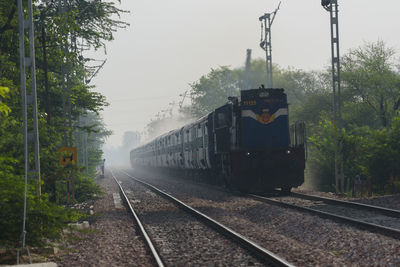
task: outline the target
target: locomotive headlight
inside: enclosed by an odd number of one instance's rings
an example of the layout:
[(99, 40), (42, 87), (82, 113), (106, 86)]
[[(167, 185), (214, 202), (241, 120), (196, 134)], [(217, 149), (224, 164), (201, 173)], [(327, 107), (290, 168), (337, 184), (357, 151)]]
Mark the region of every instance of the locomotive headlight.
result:
[(289, 154), (287, 155), (291, 154), (291, 152), (288, 148), (288, 150), (286, 150), (286, 154)]
[(246, 152), (246, 156), (250, 157), (249, 156), (252, 154), (250, 152)]

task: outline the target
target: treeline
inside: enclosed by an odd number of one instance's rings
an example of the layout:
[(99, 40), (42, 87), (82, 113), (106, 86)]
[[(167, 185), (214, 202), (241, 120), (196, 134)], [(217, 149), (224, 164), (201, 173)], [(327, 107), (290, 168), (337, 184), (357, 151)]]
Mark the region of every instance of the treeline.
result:
[[(345, 191), (350, 193), (355, 175), (360, 175), (361, 180), (372, 185), (372, 192), (381, 194), (390, 191), (389, 188), (397, 187), (399, 191), (400, 159), (400, 119), (398, 111), (400, 104), (400, 77), (395, 50), (386, 46), (384, 42), (376, 41), (351, 50), (342, 56), (342, 106), (343, 132), (338, 134), (344, 144), (343, 155), (344, 155)], [(290, 121), (305, 121), (307, 126), (308, 145), (306, 183), (315, 186), (320, 190), (335, 191), (334, 162), (334, 131), (332, 123), (332, 79), (330, 68), (322, 71), (308, 71), (292, 68), (283, 68), (275, 64), (273, 70), (274, 88), (284, 88), (288, 96)], [(244, 67), (238, 68), (220, 67), (210, 72), (191, 84), (190, 92), (191, 104), (182, 108), (180, 112), (190, 116), (199, 117), (226, 103), (228, 95), (239, 95), (239, 91), (245, 87), (245, 72)], [(257, 88), (262, 84), (266, 84), (264, 59), (259, 59), (252, 62), (249, 80), (249, 88)], [(158, 118), (159, 123), (169, 119), (169, 114)], [(153, 128), (157, 120), (153, 120), (149, 126)]]
[[(67, 202), (66, 181), (66, 172), (73, 171), (73, 179), (72, 203), (86, 200), (101, 192), (93, 181), (96, 169), (102, 155), (101, 147), (105, 139), (110, 133), (104, 126), (99, 113), (107, 104), (105, 97), (99, 93), (89, 83), (98, 68), (92, 66), (97, 63), (93, 59), (85, 57), (84, 51), (91, 49), (106, 49), (105, 42), (113, 40), (113, 32), (128, 25), (117, 18), (125, 11), (117, 8), (115, 1), (57, 0), (41, 1), (35, 0), (33, 6), (35, 33), (36, 72), (37, 84), (42, 196), (36, 194), (36, 181), (29, 179), (27, 213), (27, 241), (30, 245), (40, 243), (44, 238), (57, 236), (60, 228), (64, 226), (65, 222), (75, 220), (81, 215), (63, 207)], [(24, 152), (21, 91), (19, 64), (19, 42), (17, 0), (0, 0), (0, 245), (18, 246), (22, 229), (23, 200), (24, 190)], [(73, 146), (78, 148), (78, 164), (67, 168), (59, 165), (59, 147)], [(29, 162), (34, 162), (32, 154)], [(26, 10), (27, 1), (23, 1)], [(31, 78), (27, 71), (27, 80)], [(24, 45), (28, 46), (27, 37)]]

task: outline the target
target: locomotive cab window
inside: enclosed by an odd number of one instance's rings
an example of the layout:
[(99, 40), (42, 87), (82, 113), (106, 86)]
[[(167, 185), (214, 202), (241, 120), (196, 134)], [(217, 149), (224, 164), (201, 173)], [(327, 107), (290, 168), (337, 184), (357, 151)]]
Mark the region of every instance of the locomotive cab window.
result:
[(216, 129), (228, 127), (231, 125), (232, 107), (230, 104), (223, 106), (215, 111), (214, 123)]
[(218, 118), (217, 116), (218, 126), (222, 127), (226, 126), (226, 122), (225, 115), (226, 114), (221, 113), (217, 114)]

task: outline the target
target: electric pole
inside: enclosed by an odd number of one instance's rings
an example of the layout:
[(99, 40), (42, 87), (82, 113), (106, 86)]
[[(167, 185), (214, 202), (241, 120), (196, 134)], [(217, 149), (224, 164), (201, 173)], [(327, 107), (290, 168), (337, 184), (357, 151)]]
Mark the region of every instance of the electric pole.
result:
[(266, 53), (266, 74), (267, 88), (272, 88), (273, 86), (272, 67), (272, 55), (271, 32), (271, 27), (277, 13), (280, 7), (281, 1), (273, 13), (266, 13), (262, 16), (258, 18), (261, 23), (261, 37), (260, 46)]
[[(24, 204), (22, 238), (22, 250), (26, 249), (28, 254), (30, 263), (31, 261), (28, 248), (25, 248), (26, 232), (26, 218), (27, 196), (27, 191), (28, 175), (32, 178), (37, 180), (36, 188), (37, 195), (41, 195), (40, 176), (40, 166), (39, 143), (39, 138), (37, 113), (37, 97), (36, 84), (35, 61), (34, 32), (32, 16), (32, 0), (28, 0), (27, 20), (23, 5), (22, 0), (18, 0), (19, 39), (20, 61), (20, 70), (21, 84), (22, 102), (23, 106), (22, 111), (23, 119), (25, 170)], [(30, 170), (29, 153), (29, 143), (33, 143), (34, 149), (34, 168)], [(33, 125), (29, 128), (33, 128), (32, 132), (28, 132), (28, 110), (31, 105), (33, 120)], [(26, 68), (29, 68), (30, 72), (30, 80), (31, 82), (30, 91), (27, 95), (26, 81), (27, 83)], [(25, 29), (28, 33), (29, 47), (29, 56), (26, 56), (24, 41), (26, 36)], [(19, 251), (18, 249), (17, 264), (19, 263)]]
[[(344, 192), (344, 180), (343, 157), (342, 150), (343, 152), (343, 142), (341, 137), (338, 141), (338, 131), (340, 138), (342, 134), (341, 102), (341, 88), (340, 65), (339, 40), (338, 10), (338, 5), (337, 0), (321, 0), (321, 4), (330, 14), (331, 40), (332, 73), (333, 102), (334, 137), (335, 168), (335, 173), (336, 193)], [(340, 184), (340, 190), (339, 187), (339, 182)]]

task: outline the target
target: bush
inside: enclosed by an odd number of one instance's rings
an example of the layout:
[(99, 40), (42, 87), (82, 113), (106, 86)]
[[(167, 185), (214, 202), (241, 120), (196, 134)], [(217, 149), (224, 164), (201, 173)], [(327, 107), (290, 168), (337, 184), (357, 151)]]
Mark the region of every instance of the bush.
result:
[[(54, 238), (58, 236), (61, 230), (67, 222), (74, 221), (85, 215), (67, 209), (50, 202), (47, 195), (37, 196), (35, 192), (35, 186), (29, 183), (28, 187), (26, 221), (26, 242), (30, 245), (36, 245), (41, 244), (44, 238)], [(10, 159), (2, 158), (0, 161), (0, 243), (4, 245), (16, 246), (21, 239), (23, 220), (24, 194), (24, 177), (10, 174), (12, 169), (10, 165), (4, 164), (14, 162)]]
[[(390, 177), (396, 178), (400, 178), (400, 118), (398, 115), (394, 120), (391, 129), (372, 129), (367, 126), (360, 127), (356, 126), (350, 126), (348, 130), (342, 133), (345, 182), (348, 188), (353, 184), (354, 177), (359, 174), (364, 180), (371, 179), (374, 193), (382, 194), (386, 192), (388, 187)], [(333, 125), (329, 120), (323, 120), (315, 130), (313, 135), (309, 139), (311, 147), (311, 155), (309, 159), (309, 166), (317, 173), (320, 178), (320, 189), (334, 190), (334, 158)]]

